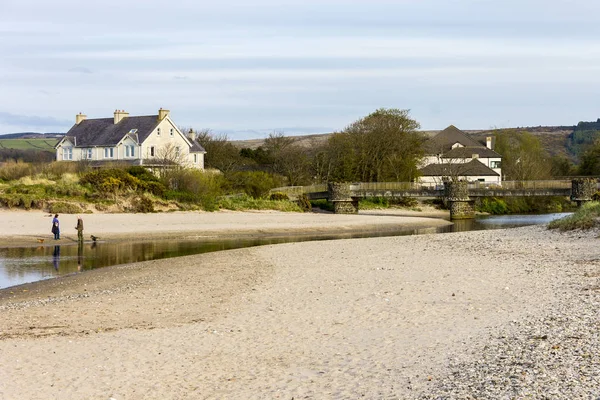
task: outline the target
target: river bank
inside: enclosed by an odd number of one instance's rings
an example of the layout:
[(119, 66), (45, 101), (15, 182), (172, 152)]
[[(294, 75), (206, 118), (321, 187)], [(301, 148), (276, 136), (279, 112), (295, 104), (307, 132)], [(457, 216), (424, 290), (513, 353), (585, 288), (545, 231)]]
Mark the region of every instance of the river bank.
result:
[[(598, 325), (600, 265), (597, 254), (597, 232), (561, 234), (538, 226), (517, 229), (282, 244), (116, 266), (0, 292), (0, 353), (5, 361), (0, 373), (0, 398), (45, 399), (49, 398), (180, 399), (347, 398), (548, 398), (596, 398), (599, 394)], [(254, 227), (249, 215), (247, 229)]]
[[(362, 232), (436, 227), (450, 225), (448, 212), (431, 208), (427, 208), (422, 211), (401, 210), (370, 210), (362, 212), (358, 215), (337, 215), (329, 213), (287, 213), (272, 211), (254, 211), (236, 212), (232, 211), (210, 212), (178, 212), (139, 214), (125, 213), (103, 214), (82, 214), (85, 240), (90, 241), (91, 234), (105, 241), (176, 239), (229, 238), (260, 235), (264, 236)], [(17, 247), (76, 243), (77, 239), (76, 225), (77, 215), (60, 215), (61, 241), (55, 242), (50, 231), (52, 215), (38, 211), (0, 211), (0, 222), (3, 228), (0, 234), (0, 247)]]

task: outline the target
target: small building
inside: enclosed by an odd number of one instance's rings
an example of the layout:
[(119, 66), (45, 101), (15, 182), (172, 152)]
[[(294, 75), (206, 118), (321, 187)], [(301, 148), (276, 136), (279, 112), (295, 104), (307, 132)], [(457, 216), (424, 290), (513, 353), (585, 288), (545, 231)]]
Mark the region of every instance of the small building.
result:
[(502, 156), (493, 150), (494, 137), (486, 137), (486, 145), (481, 144), (453, 125), (452, 124), (425, 143), (425, 156), (420, 168), (421, 176), (418, 181), (425, 183), (441, 183), (445, 180), (466, 180), (472, 182), (500, 183), (502, 179), (501, 162)]
[(74, 161), (87, 160), (98, 166), (108, 162), (124, 162), (133, 165), (152, 167), (162, 166), (166, 163), (176, 163), (199, 169), (204, 169), (204, 148), (198, 143), (192, 129), (187, 135), (181, 132), (169, 116), (169, 110), (160, 108), (157, 115), (141, 116), (131, 116), (123, 110), (115, 110), (113, 118), (87, 119), (87, 116), (80, 113), (76, 115), (75, 124), (58, 143), (55, 147), (57, 161)]

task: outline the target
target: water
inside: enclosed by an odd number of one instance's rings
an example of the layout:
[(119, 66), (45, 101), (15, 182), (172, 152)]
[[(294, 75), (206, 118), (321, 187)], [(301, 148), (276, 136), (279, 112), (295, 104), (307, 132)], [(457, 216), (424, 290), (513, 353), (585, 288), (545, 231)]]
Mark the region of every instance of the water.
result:
[(405, 229), (364, 234), (344, 234), (309, 236), (282, 236), (278, 237), (211, 240), (167, 240), (147, 242), (86, 243), (81, 246), (76, 245), (62, 245), (0, 249), (0, 289), (98, 268), (115, 265), (157, 259), (189, 255), (238, 248), (289, 242), (382, 236), (392, 236), (465, 231), (514, 227), (547, 223), (555, 219), (568, 215), (566, 212), (556, 214), (494, 216), (470, 220), (456, 221), (454, 225), (440, 228)]

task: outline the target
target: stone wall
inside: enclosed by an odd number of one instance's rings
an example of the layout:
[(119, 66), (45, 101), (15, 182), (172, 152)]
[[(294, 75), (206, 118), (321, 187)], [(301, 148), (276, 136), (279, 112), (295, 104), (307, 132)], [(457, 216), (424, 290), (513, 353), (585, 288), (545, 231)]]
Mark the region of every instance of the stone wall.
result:
[(333, 202), (334, 208), (334, 213), (337, 214), (357, 214), (358, 212), (358, 200), (354, 200), (352, 201), (335, 201)]
[(470, 219), (474, 218), (474, 210), (472, 202), (464, 201), (451, 201), (450, 204), (450, 215), (452, 220), (466, 219)]

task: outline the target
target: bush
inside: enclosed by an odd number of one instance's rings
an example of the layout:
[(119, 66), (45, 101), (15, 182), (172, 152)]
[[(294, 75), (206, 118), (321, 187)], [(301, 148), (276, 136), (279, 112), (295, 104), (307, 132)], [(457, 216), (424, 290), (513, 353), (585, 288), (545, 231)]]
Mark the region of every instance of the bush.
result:
[(297, 203), (300, 209), (304, 212), (308, 212), (312, 211), (312, 206), (306, 194), (304, 193), (298, 197)]
[(63, 202), (53, 202), (48, 205), (48, 212), (55, 214), (75, 214), (82, 213), (82, 208), (78, 205), (73, 203)]
[(274, 175), (260, 171), (249, 171), (247, 172), (237, 172), (229, 175), (229, 179), (232, 185), (232, 190), (243, 190), (248, 195), (254, 198), (265, 198), (271, 189), (282, 185), (282, 179)]
[(131, 211), (138, 213), (148, 213), (155, 212), (153, 200), (147, 196), (139, 196), (132, 199), (131, 204)]
[(81, 183), (90, 185), (94, 190), (105, 195), (111, 195), (115, 196), (120, 192), (127, 190), (131, 190), (135, 191), (140, 185), (140, 180), (131, 175), (122, 169), (116, 168), (111, 168), (109, 169), (104, 169), (87, 173), (81, 179)]
[(133, 166), (126, 169), (126, 172), (142, 181), (149, 182), (157, 182), (159, 181), (158, 177), (151, 172), (147, 169), (141, 166)]
[(33, 175), (33, 169), (31, 164), (20, 162), (8, 161), (0, 167), (0, 180), (8, 181), (17, 180), (26, 176)]
[(495, 215), (500, 215), (509, 213), (509, 209), (505, 201), (501, 199), (495, 198), (483, 198), (480, 203), (476, 207), (476, 211), (483, 212)]
[(237, 211), (252, 210), (273, 210), (287, 212), (303, 212), (295, 202), (285, 201), (275, 201), (264, 199), (258, 199), (245, 195), (241, 195), (239, 196), (229, 196), (220, 198), (218, 204), (218, 208)]
[(382, 197), (370, 197), (359, 200), (359, 209), (375, 209), (388, 208), (389, 206), (389, 202), (388, 198)]
[(319, 208), (319, 209), (327, 211), (334, 212), (334, 207), (333, 203), (328, 201), (325, 199), (321, 199), (317, 200), (312, 200), (311, 203), (312, 208)]
[(282, 192), (273, 192), (275, 193), (271, 193), (269, 197), (270, 200), (289, 200), (289, 196), (286, 194)]
[(558, 220), (551, 221), (548, 225), (548, 229), (557, 229), (564, 231), (579, 229), (588, 229), (593, 228), (599, 225), (600, 211), (600, 202), (591, 202), (586, 204), (581, 207), (573, 214)]
[(63, 175), (68, 174), (76, 174), (80, 172), (79, 164), (76, 162), (53, 162), (46, 164), (42, 164), (38, 166), (38, 173), (44, 176), (49, 179), (55, 180), (59, 180)]
[(164, 198), (187, 203), (196, 204), (208, 211), (212, 211), (218, 209), (218, 199), (223, 193), (223, 188), (225, 185), (223, 175), (206, 173), (202, 171), (193, 169), (181, 169), (171, 171), (164, 176), (165, 182), (170, 189), (164, 193)]

